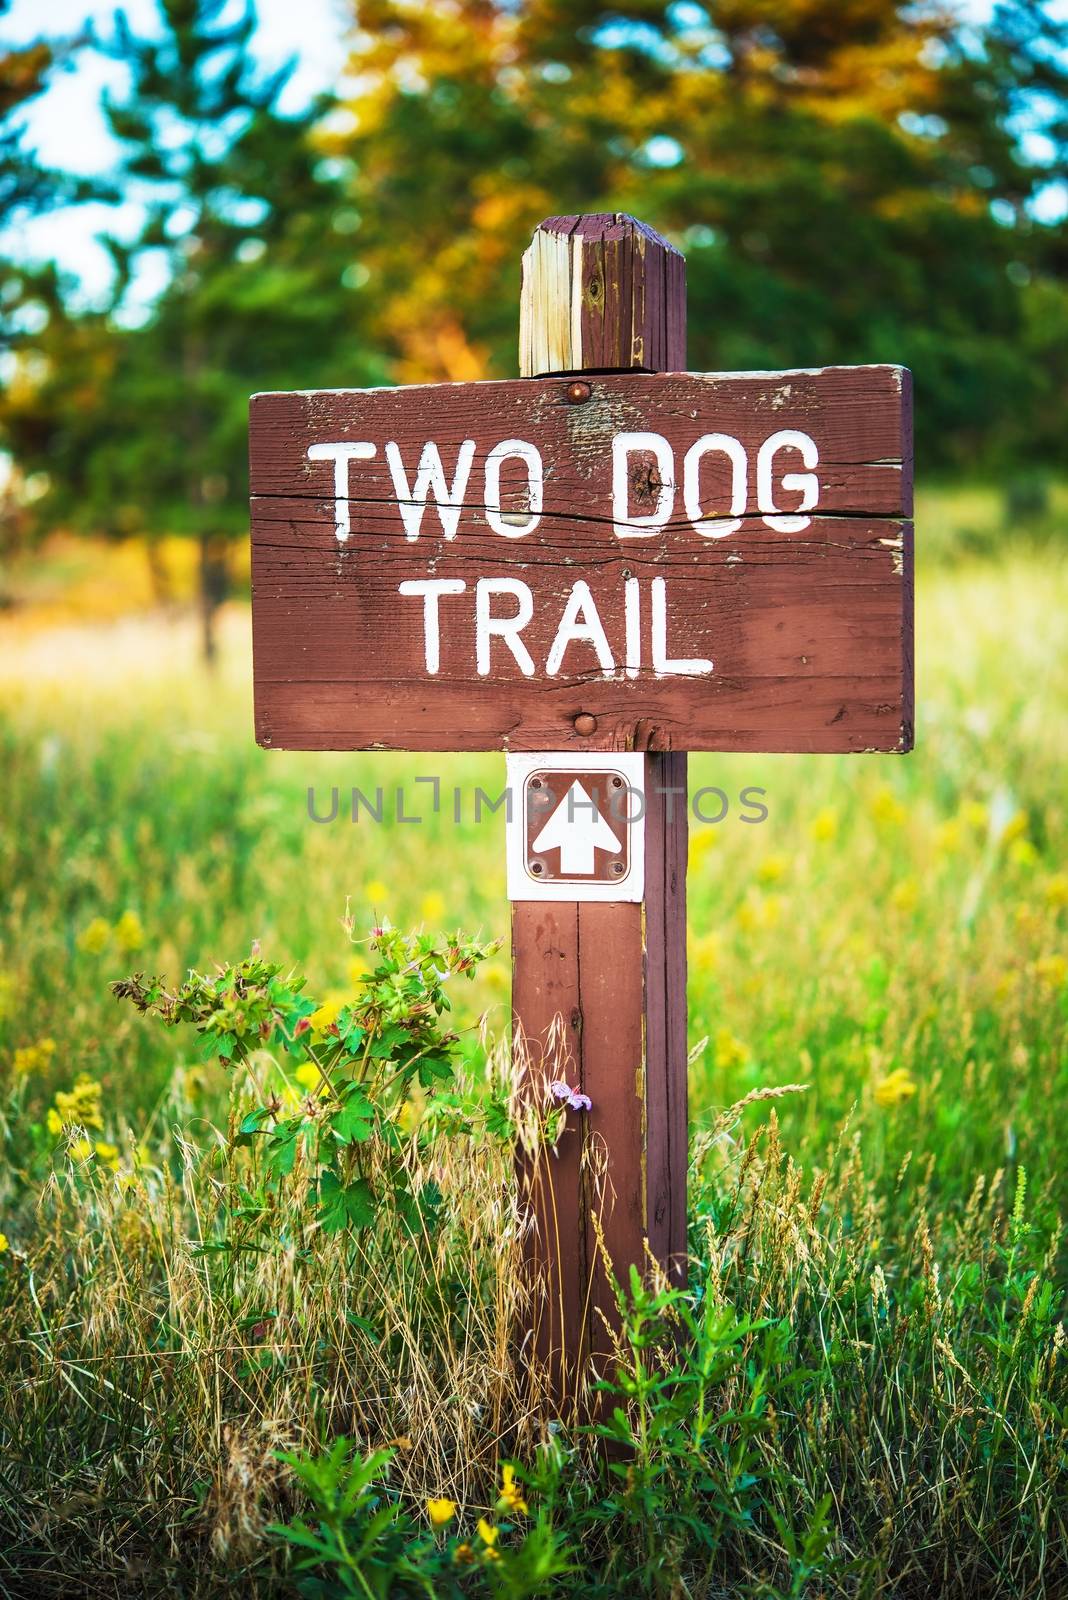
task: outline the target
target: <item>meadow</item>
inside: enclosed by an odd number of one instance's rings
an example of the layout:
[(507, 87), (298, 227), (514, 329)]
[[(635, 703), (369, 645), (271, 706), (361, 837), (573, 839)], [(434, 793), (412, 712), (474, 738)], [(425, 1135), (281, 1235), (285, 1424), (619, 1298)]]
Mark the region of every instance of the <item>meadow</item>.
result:
[[(1068, 495), (1031, 525), (1014, 525), (989, 491), (931, 491), (918, 507), (917, 749), (910, 757), (692, 757), (690, 786), (717, 785), (733, 802), (719, 825), (692, 824), (689, 879), (693, 1273), (682, 1300), (660, 1284), (624, 1290), (618, 1373), (601, 1415), (613, 1446), (550, 1416), (516, 1360), (515, 1100), (507, 1055), (508, 927), (501, 816), (472, 817), (474, 788), (500, 792), (504, 759), (265, 753), (253, 745), (247, 606), (226, 608), (220, 665), (206, 672), (181, 594), (171, 609), (145, 608), (133, 551), (62, 545), (8, 575), (18, 602), (0, 620), (0, 1243), (0, 1594), (280, 1593), (333, 1594), (1031, 1596), (1068, 1594), (1068, 1392), (1062, 1225), (1068, 1197), (1061, 1135), (1068, 1082), (1068, 862), (1063, 784), (1068, 720)], [(381, 957), (368, 932), (387, 923), (447, 954), (451, 929), (490, 948), (451, 978), (450, 1077), (392, 1107), (405, 1143), (368, 1139), (366, 1170), (382, 1194), (434, 1193), (433, 1223), (385, 1200), (371, 1225), (331, 1230), (317, 1222), (301, 1166), (281, 1173), (248, 1128), (259, 1104), (299, 1104), (283, 1054), (265, 1045), (228, 1066), (186, 1022), (170, 1029), (113, 996), (109, 984), (136, 971), (180, 981), (250, 957), (303, 973), (318, 1016), (337, 1016)], [(385, 791), (385, 822), (310, 821), (308, 787), (327, 810), (331, 786)], [(425, 806), (428, 774), (465, 794), (463, 821)], [(765, 790), (766, 822), (746, 825), (734, 800), (746, 786)], [(417, 827), (389, 821), (397, 787), (428, 814)]]

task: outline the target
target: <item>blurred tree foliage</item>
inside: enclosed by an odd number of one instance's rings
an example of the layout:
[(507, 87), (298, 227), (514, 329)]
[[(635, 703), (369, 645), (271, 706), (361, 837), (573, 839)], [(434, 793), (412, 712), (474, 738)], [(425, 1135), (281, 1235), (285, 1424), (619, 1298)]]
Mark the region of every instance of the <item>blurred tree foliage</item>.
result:
[(928, 463), (974, 466), (991, 447), (1019, 453), (1033, 434), (1048, 448), (1050, 402), (1064, 424), (1065, 231), (1035, 226), (1025, 208), (1040, 186), (1064, 174), (1068, 27), (1028, 0), (998, 5), (986, 30), (963, 29), (950, 7), (888, 0), (639, 0), (608, 6), (592, 0), (453, 0), (363, 0), (352, 66), (354, 129), (333, 135), (330, 147), (357, 162), (361, 260), (371, 270), (377, 342), (394, 355), (401, 380), (514, 372), (516, 265), (532, 225), (544, 214), (596, 209), (632, 211), (675, 238), (688, 255), (690, 365), (731, 369), (869, 361), (902, 361), (916, 372), (919, 450)]
[[(57, 205), (89, 198), (88, 186), (75, 176), (42, 168), (29, 151), (20, 115), (26, 104), (42, 92), (51, 74), (72, 62), (82, 41), (76, 38), (50, 41), (40, 40), (21, 47), (0, 46), (0, 220), (8, 225), (26, 215)], [(10, 0), (0, 0), (0, 20), (10, 9)], [(4, 301), (7, 296), (0, 300), (0, 317)]]
[[(277, 108), (285, 76), (258, 73), (249, 50), (255, 17), (220, 0), (161, 0), (161, 33), (141, 40), (120, 19), (102, 47), (128, 67), (129, 89), (104, 108), (123, 155), (98, 192), (142, 203), (144, 220), (133, 241), (109, 238), (116, 278), (109, 305), (87, 309), (53, 266), (11, 274), (3, 313), (15, 355), (0, 409), (0, 438), (15, 460), (8, 514), (28, 533), (61, 524), (117, 534), (187, 532), (201, 538), (206, 637), (220, 588), (220, 540), (245, 528), (245, 400), (254, 389), (514, 374), (519, 257), (534, 224), (547, 213), (628, 209), (670, 234), (688, 254), (691, 366), (733, 368), (899, 360), (916, 372), (918, 452), (927, 465), (969, 468), (1061, 459), (1068, 406), (1068, 228), (1034, 222), (1031, 204), (1044, 186), (1065, 175), (1068, 26), (1037, 0), (1004, 0), (981, 29), (936, 0), (636, 0), (354, 0), (351, 57), (337, 94), (288, 117)], [(0, 61), (0, 90), (46, 67), (33, 55)], [(148, 315), (134, 313), (146, 266), (165, 284)], [(31, 180), (16, 160), (14, 183)]]
[[(335, 375), (337, 346), (347, 343), (346, 374), (350, 381), (385, 381), (386, 370), (358, 335), (360, 302), (349, 286), (350, 254), (332, 223), (344, 201), (340, 165), (325, 161), (309, 137), (325, 107), (317, 103), (297, 118), (280, 115), (276, 105), (287, 75), (260, 76), (247, 49), (256, 21), (251, 4), (235, 18), (227, 0), (163, 0), (161, 34), (139, 39), (119, 14), (112, 38), (95, 43), (129, 70), (129, 90), (104, 106), (122, 154), (110, 182), (144, 209), (135, 238), (104, 237), (116, 268), (109, 304), (88, 310), (78, 305), (74, 287), (52, 266), (20, 273), (13, 378), (0, 405), (0, 429), (23, 477), (22, 513), (41, 528), (63, 525), (126, 537), (181, 532), (199, 538), (205, 653), (212, 655), (214, 614), (226, 590), (226, 539), (247, 528), (247, 395), (259, 387), (315, 385)], [(148, 268), (166, 284), (148, 316), (130, 315), (131, 285)]]

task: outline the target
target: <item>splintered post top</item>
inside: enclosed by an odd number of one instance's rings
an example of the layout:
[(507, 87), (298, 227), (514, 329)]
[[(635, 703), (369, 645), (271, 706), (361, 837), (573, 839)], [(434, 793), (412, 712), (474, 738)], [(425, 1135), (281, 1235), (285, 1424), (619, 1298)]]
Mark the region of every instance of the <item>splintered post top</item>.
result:
[(686, 366), (686, 300), (684, 256), (656, 232), (630, 215), (614, 213), (551, 217), (539, 224), (523, 257), (520, 320), (520, 371), (523, 376), (599, 371), (683, 371)]

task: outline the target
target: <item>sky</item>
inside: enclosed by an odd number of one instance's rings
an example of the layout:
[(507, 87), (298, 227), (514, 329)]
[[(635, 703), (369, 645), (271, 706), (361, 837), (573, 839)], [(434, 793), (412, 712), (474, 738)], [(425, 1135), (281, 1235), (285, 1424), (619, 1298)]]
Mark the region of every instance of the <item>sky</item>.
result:
[[(56, 72), (48, 89), (26, 107), (24, 115), (29, 145), (43, 164), (72, 172), (99, 173), (111, 166), (114, 150), (98, 101), (104, 88), (122, 89), (125, 69), (94, 52), (81, 52), (72, 68)], [(334, 85), (346, 56), (345, 29), (351, 22), (354, 7), (343, 0), (257, 0), (259, 25), (254, 44), (255, 56), (268, 69), (294, 58), (297, 65), (280, 102), (283, 110), (297, 111), (318, 91)], [(141, 210), (130, 204), (118, 208), (95, 204), (71, 207), (0, 230), (0, 250), (16, 259), (55, 260), (81, 280), (83, 297), (90, 302), (106, 292), (112, 270), (109, 256), (94, 236), (106, 226), (113, 234), (135, 234)], [(77, 33), (90, 22), (105, 32), (120, 3), (136, 31), (151, 33), (157, 16), (155, 0), (15, 0), (0, 21), (0, 43), (21, 44), (45, 34), (54, 38)], [(163, 286), (148, 264), (136, 285), (129, 315), (136, 321)], [(980, 24), (989, 17), (994, 0), (959, 0), (962, 16)], [(1057, 193), (1042, 196), (1037, 211), (1051, 221), (1068, 205), (1060, 185)], [(1068, 15), (1068, 0), (1049, 0), (1053, 12)], [(242, 10), (241, 0), (231, 0), (234, 12)]]
[[(43, 165), (78, 173), (101, 173), (111, 166), (115, 150), (99, 105), (103, 89), (122, 90), (125, 69), (95, 52), (82, 52), (72, 69), (57, 71), (45, 92), (25, 108), (28, 144)], [(279, 104), (284, 112), (298, 112), (315, 93), (335, 84), (346, 55), (343, 32), (353, 10), (341, 0), (256, 0), (259, 25), (253, 48), (259, 61), (268, 70), (295, 58), (296, 67)], [(0, 229), (0, 249), (18, 259), (55, 260), (80, 277), (86, 299), (93, 300), (106, 291), (111, 272), (110, 258), (94, 236), (105, 226), (114, 233), (136, 232), (140, 209), (82, 204)], [(116, 9), (124, 10), (135, 32), (154, 32), (158, 14), (153, 0), (113, 0), (100, 4), (85, 0), (15, 0), (0, 22), (0, 43), (20, 45), (42, 36), (58, 38), (79, 33), (89, 22), (106, 35)], [(139, 282), (136, 299), (147, 303), (164, 284), (153, 282), (151, 271)], [(239, 1), (231, 7), (236, 14), (243, 9)]]

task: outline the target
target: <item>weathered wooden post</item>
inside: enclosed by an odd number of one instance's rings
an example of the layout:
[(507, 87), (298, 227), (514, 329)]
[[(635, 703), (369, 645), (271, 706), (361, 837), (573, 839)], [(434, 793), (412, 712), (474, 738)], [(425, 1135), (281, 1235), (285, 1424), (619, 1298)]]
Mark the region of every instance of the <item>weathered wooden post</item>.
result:
[[(606, 1348), (605, 1321), (615, 1317), (597, 1232), (624, 1283), (631, 1263), (646, 1267), (646, 1248), (679, 1283), (685, 1278), (687, 1138), (686, 884), (687, 834), (687, 757), (653, 721), (635, 720), (625, 733), (600, 721), (600, 701), (575, 685), (571, 720), (576, 735), (596, 750), (641, 750), (645, 832), (644, 895), (639, 901), (590, 901), (577, 886), (572, 899), (512, 901), (513, 1015), (521, 1049), (538, 1079), (567, 1076), (592, 1104), (559, 1144), (557, 1157), (532, 1168), (535, 1345), (560, 1392), (567, 1393), (587, 1357)], [(589, 450), (610, 450), (620, 418), (590, 403), (593, 386), (581, 374), (686, 370), (685, 266), (682, 255), (651, 229), (624, 215), (587, 215), (549, 218), (538, 227), (523, 260), (520, 321), (520, 371), (526, 377), (566, 376), (574, 439)], [(629, 478), (637, 514), (654, 510), (661, 486), (658, 472), (636, 456)], [(518, 784), (509, 783), (515, 808)]]
[(685, 883), (687, 750), (791, 752), (904, 751), (912, 744), (911, 412), (909, 373), (892, 366), (720, 374), (685, 372), (683, 258), (642, 224), (623, 216), (583, 216), (543, 222), (524, 261), (520, 381), (255, 395), (250, 418), (256, 737), (274, 749), (507, 751), (513, 812), (507, 831), (509, 897), (513, 902), (514, 1016), (531, 1058), (530, 1093), (555, 1072), (553, 1029), (560, 1031), (568, 1083), (592, 1104), (571, 1114), (548, 1182), (534, 1173), (532, 1258), (549, 1283), (530, 1330), (562, 1397), (575, 1393), (586, 1358), (603, 1351), (601, 1314), (612, 1313), (596, 1245), (598, 1222), (617, 1275), (651, 1252), (678, 1282), (684, 1270), (686, 1143)]

